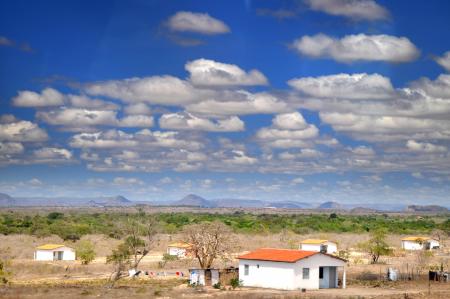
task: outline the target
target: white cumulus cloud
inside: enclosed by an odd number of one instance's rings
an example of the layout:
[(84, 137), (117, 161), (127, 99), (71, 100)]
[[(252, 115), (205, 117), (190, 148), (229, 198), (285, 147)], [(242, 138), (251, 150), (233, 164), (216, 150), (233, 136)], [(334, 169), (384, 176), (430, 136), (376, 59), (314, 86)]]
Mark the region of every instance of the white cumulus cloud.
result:
[(203, 86), (234, 86), (267, 85), (269, 80), (258, 70), (251, 70), (247, 72), (236, 65), (232, 64), (227, 64), (205, 59), (192, 60), (185, 65), (186, 70), (190, 73), (190, 80), (194, 85)]
[(315, 58), (331, 58), (341, 62), (366, 61), (408, 62), (417, 58), (420, 52), (412, 42), (407, 37), (397, 37), (383, 34), (381, 35), (368, 35), (364, 34), (350, 35), (345, 36), (339, 39), (322, 34), (318, 34), (313, 36), (304, 36), (296, 40), (292, 43), (292, 47), (301, 54), (307, 56)]
[(394, 90), (389, 78), (376, 74), (368, 74), (364, 73), (354, 74), (346, 74), (343, 73), (339, 74), (315, 77), (311, 77), (297, 78), (289, 80), (288, 84), (295, 89), (305, 94), (313, 97), (326, 98), (361, 99), (386, 99), (393, 96)]
[(183, 32), (192, 32), (209, 35), (222, 34), (230, 32), (230, 28), (222, 21), (212, 17), (206, 13), (199, 13), (184, 11), (179, 11), (174, 15), (169, 18), (167, 24), (170, 30), (174, 31)]
[(436, 57), (435, 60), (438, 64), (442, 66), (446, 71), (450, 72), (450, 51), (447, 51), (447, 52), (443, 54), (444, 55), (440, 57)]
[(226, 118), (213, 121), (209, 119), (200, 117), (187, 113), (173, 113), (162, 115), (159, 121), (160, 127), (165, 129), (186, 130), (213, 131), (211, 132), (228, 132), (243, 131), (245, 128), (244, 122), (237, 117), (233, 116)]
[(351, 19), (358, 20), (367, 20), (371, 21), (388, 19), (389, 13), (386, 8), (378, 4), (373, 0), (305, 0), (305, 2), (312, 10), (319, 11), (332, 15), (339, 16), (343, 16)]
[(52, 88), (45, 88), (40, 94), (32, 91), (19, 91), (17, 96), (12, 99), (13, 105), (20, 107), (40, 107), (55, 106), (59, 106), (64, 104), (64, 95)]

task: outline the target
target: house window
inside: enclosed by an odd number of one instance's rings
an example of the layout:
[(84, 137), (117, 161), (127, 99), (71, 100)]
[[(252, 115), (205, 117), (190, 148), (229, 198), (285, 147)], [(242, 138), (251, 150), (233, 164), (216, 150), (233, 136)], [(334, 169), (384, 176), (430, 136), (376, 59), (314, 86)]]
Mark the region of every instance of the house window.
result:
[(258, 270), (260, 266), (258, 263), (257, 266)]
[(323, 267), (319, 267), (319, 279), (323, 279), (323, 273), (324, 271)]
[(248, 276), (249, 274), (249, 265), (245, 264), (244, 267), (244, 275)]
[(303, 268), (303, 279), (309, 279), (309, 275), (310, 269), (308, 268)]

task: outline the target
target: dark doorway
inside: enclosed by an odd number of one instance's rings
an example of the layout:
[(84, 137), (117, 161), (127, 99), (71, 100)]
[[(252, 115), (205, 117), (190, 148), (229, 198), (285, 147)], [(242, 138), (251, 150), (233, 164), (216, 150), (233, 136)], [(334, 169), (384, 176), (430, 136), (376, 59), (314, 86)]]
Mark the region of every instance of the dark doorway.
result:
[(206, 269), (205, 272), (205, 286), (211, 286), (212, 274), (210, 269)]

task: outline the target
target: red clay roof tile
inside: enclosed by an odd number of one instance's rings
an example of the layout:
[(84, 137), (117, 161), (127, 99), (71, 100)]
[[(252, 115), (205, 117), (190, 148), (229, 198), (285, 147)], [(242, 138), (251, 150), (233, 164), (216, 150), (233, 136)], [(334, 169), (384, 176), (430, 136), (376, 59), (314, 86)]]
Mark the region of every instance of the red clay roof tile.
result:
[(320, 253), (313, 251), (297, 250), (281, 249), (265, 248), (261, 248), (243, 255), (239, 256), (238, 259), (257, 260), (271, 261), (280, 262), (286, 262), (293, 263), (299, 260)]

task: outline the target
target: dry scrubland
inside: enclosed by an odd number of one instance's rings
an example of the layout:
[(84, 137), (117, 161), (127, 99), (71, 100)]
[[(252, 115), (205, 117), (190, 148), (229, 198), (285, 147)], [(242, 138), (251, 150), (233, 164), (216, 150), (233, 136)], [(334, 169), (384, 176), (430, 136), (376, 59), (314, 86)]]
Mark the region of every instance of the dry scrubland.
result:
[[(14, 235), (0, 236), (0, 250), (14, 247), (14, 259), (13, 263), (14, 277), (10, 286), (0, 290), (0, 298), (67, 298), (130, 298), (150, 298), (154, 297), (183, 298), (205, 297), (232, 298), (450, 298), (450, 283), (433, 283), (429, 294), (426, 280), (391, 282), (380, 281), (380, 272), (383, 279), (388, 267), (402, 268), (407, 263), (411, 267), (417, 263), (417, 253), (406, 253), (398, 249), (395, 256), (382, 258), (381, 264), (367, 265), (364, 256), (355, 258), (348, 270), (348, 289), (310, 291), (306, 293), (242, 288), (237, 290), (222, 291), (209, 288), (195, 289), (187, 286), (185, 278), (175, 278), (169, 275), (177, 271), (187, 272), (188, 267), (196, 266), (196, 261), (190, 259), (168, 262), (162, 269), (159, 264), (168, 242), (181, 239), (181, 235), (158, 235), (159, 240), (150, 255), (145, 258), (140, 267), (145, 270), (157, 272), (167, 272), (169, 276), (150, 279), (122, 280), (113, 290), (104, 286), (112, 270), (111, 266), (105, 264), (105, 258), (121, 241), (100, 235), (90, 235), (82, 237), (93, 242), (98, 256), (94, 262), (88, 265), (82, 265), (78, 262), (36, 262), (32, 260), (34, 247), (43, 243), (59, 243), (64, 241), (56, 236), (41, 238), (23, 235)], [(236, 234), (239, 251), (255, 249), (261, 247), (296, 247), (300, 240), (311, 237), (317, 237), (338, 240), (340, 248), (352, 250), (355, 244), (369, 238), (369, 234), (318, 234), (298, 235), (288, 232), (278, 234), (258, 235)], [(449, 255), (443, 251), (435, 254), (428, 262), (433, 265), (443, 263), (448, 267)], [(399, 247), (401, 235), (389, 235), (388, 241), (391, 246)], [(236, 265), (236, 261), (218, 261), (216, 266)], [(76, 243), (64, 242), (69, 245), (76, 245)]]
[[(106, 287), (107, 280), (112, 271), (112, 266), (105, 263), (106, 258), (122, 241), (102, 234), (83, 235), (78, 242), (64, 241), (58, 236), (39, 237), (20, 234), (0, 235), (0, 252), (5, 252), (9, 247), (14, 258), (12, 264), (13, 276), (9, 287), (0, 287), (0, 298), (151, 298), (155, 297), (172, 298), (201, 298), (205, 297), (230, 298), (450, 298), (450, 283), (432, 283), (430, 289), (424, 275), (428, 265), (442, 265), (449, 270), (450, 257), (448, 249), (450, 242), (444, 241), (443, 248), (425, 261), (419, 257), (417, 253), (408, 253), (399, 249), (403, 235), (397, 234), (388, 234), (387, 239), (388, 244), (396, 249), (393, 256), (381, 258), (380, 264), (372, 265), (368, 264), (368, 256), (357, 251), (357, 244), (370, 238), (369, 233), (319, 233), (297, 234), (289, 230), (284, 230), (279, 233), (234, 233), (236, 241), (234, 255), (261, 247), (297, 248), (300, 241), (307, 238), (323, 238), (337, 241), (340, 250), (350, 251), (350, 266), (347, 273), (348, 288), (344, 290), (340, 289), (309, 291), (305, 293), (244, 288), (233, 290), (218, 290), (211, 288), (192, 288), (187, 285), (186, 278), (175, 278), (172, 274), (176, 271), (187, 273), (188, 268), (197, 266), (196, 260), (188, 259), (167, 262), (163, 267), (160, 262), (169, 242), (183, 240), (182, 234), (159, 234), (150, 254), (140, 264), (139, 269), (155, 272), (167, 272), (167, 277), (161, 275), (154, 278), (123, 279), (112, 289)], [(90, 240), (95, 246), (96, 258), (90, 265), (81, 265), (79, 261), (73, 262), (37, 262), (32, 260), (35, 247), (45, 243), (63, 243), (74, 248), (81, 240)], [(388, 267), (393, 267), (404, 271), (414, 269), (415, 273), (422, 267), (422, 277), (416, 276), (417, 280), (392, 282), (385, 281), (385, 274)], [(227, 261), (217, 260), (215, 266), (237, 266), (237, 261), (232, 259)]]

